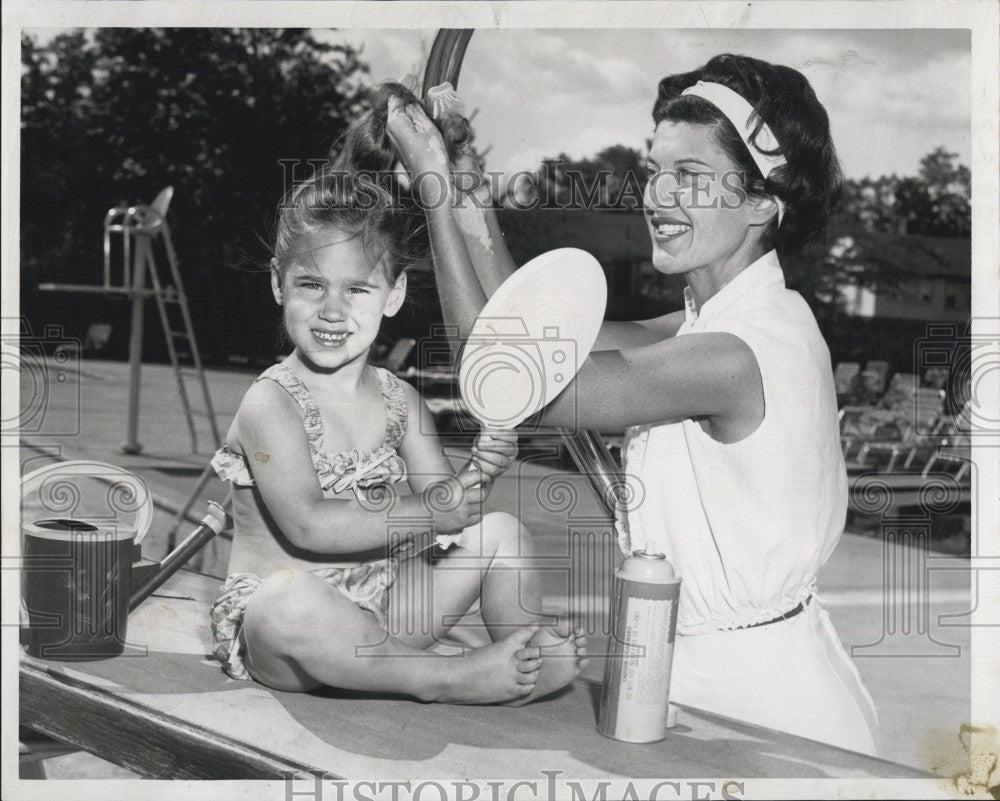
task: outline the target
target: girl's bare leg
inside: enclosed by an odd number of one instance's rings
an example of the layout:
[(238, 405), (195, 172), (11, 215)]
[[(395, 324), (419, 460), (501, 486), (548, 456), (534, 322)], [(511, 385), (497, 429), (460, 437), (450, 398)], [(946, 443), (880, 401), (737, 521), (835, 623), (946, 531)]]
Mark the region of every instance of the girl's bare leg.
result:
[(265, 580), (248, 601), (243, 626), (247, 655), (245, 661), (252, 676), (265, 685), (285, 691), (306, 691), (324, 685), (345, 689), (406, 694), (422, 700), (461, 703), (504, 703), (530, 694), (538, 672), (523, 668), (524, 658), (516, 657), (533, 633), (531, 627), (510, 632), (507, 638), (456, 660), (430, 653), (388, 635), (368, 612), (363, 611), (327, 583), (306, 571), (282, 570)]
[(465, 531), (460, 545), (431, 560), (426, 553), (402, 562), (399, 576), (390, 591), (390, 632), (406, 643), (423, 650), (442, 637), (479, 599), (484, 623), (494, 643), (500, 642), (512, 632), (525, 625), (541, 625), (524, 649), (517, 653), (522, 671), (541, 669), (537, 684), (530, 694), (512, 703), (523, 703), (545, 695), (567, 684), (586, 667), (585, 654), (586, 640), (582, 629), (571, 632), (558, 625), (556, 618), (541, 612), (541, 573), (534, 558), (530, 535), (512, 515), (492, 512), (478, 525)]

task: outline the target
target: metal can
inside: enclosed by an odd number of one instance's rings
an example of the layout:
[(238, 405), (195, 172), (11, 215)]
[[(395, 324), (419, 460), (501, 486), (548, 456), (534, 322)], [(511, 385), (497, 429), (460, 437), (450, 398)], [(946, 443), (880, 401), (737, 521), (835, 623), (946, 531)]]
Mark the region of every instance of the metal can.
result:
[(602, 735), (625, 742), (642, 743), (654, 742), (665, 738), (668, 726), (669, 687), (676, 628), (680, 581), (664, 554), (652, 552), (655, 546), (650, 542), (645, 551), (634, 551), (615, 573), (611, 604), (609, 639), (597, 728)]

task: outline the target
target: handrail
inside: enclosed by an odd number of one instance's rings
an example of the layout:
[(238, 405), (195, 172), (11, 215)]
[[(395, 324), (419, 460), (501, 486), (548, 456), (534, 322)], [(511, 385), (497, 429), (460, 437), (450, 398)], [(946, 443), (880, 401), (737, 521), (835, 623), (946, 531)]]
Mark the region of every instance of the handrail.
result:
[[(621, 504), (624, 487), (624, 476), (612, 457), (599, 433), (585, 429), (574, 430), (560, 429), (560, 433), (580, 473), (587, 477), (594, 491), (606, 509), (610, 520), (614, 520), (617, 505)], [(425, 100), (429, 88), (447, 81), (457, 88), (460, 70), (469, 41), (473, 33), (472, 29), (440, 29), (434, 41), (425, 70), (422, 91)]]

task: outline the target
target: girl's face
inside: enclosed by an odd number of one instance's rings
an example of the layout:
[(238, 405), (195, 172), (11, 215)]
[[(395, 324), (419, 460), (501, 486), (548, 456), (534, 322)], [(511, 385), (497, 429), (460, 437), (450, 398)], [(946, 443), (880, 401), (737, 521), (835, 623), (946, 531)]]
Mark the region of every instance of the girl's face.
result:
[(318, 370), (332, 371), (357, 360), (367, 360), (370, 349), (378, 333), (382, 316), (393, 316), (399, 309), (405, 297), (406, 277), (404, 273), (391, 285), (381, 264), (373, 264), (360, 236), (351, 236), (331, 226), (315, 233), (302, 236), (286, 265), (272, 268), (272, 287), (276, 301), (283, 307), (283, 322), (288, 335), (302, 358)]
[[(701, 267), (723, 264), (745, 244), (762, 221), (759, 204), (742, 189), (742, 177), (735, 164), (718, 144), (711, 126), (663, 121), (657, 125), (647, 163), (649, 181), (644, 193), (645, 214), (653, 245), (652, 260), (657, 271), (668, 274), (682, 274)], [(763, 216), (763, 222), (773, 215), (773, 211)]]

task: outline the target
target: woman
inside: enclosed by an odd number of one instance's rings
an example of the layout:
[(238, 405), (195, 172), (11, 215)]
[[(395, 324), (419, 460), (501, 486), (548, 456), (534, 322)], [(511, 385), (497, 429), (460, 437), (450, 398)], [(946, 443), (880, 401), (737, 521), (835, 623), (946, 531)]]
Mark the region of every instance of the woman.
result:
[[(793, 251), (826, 224), (843, 182), (824, 111), (804, 76), (792, 69), (741, 56), (720, 55), (693, 72), (669, 76), (660, 83), (644, 201), (655, 269), (686, 277), (686, 309), (651, 320), (604, 323), (596, 346), (571, 388), (542, 413), (545, 425), (592, 428), (627, 427), (626, 469), (643, 499), (623, 521), (632, 549), (654, 541), (683, 579), (671, 692), (673, 701), (866, 753), (876, 753), (877, 727), (874, 706), (816, 596), (815, 578), (843, 531), (847, 497), (846, 473), (839, 444), (836, 401), (828, 350), (805, 300), (786, 288), (776, 249)], [(445, 320), (466, 333), (487, 297), (514, 268), (493, 215), (453, 190), (450, 202), (441, 179), (445, 169), (431, 124), (413, 106), (394, 110), (389, 129), (405, 166), (416, 181), (428, 216)]]

